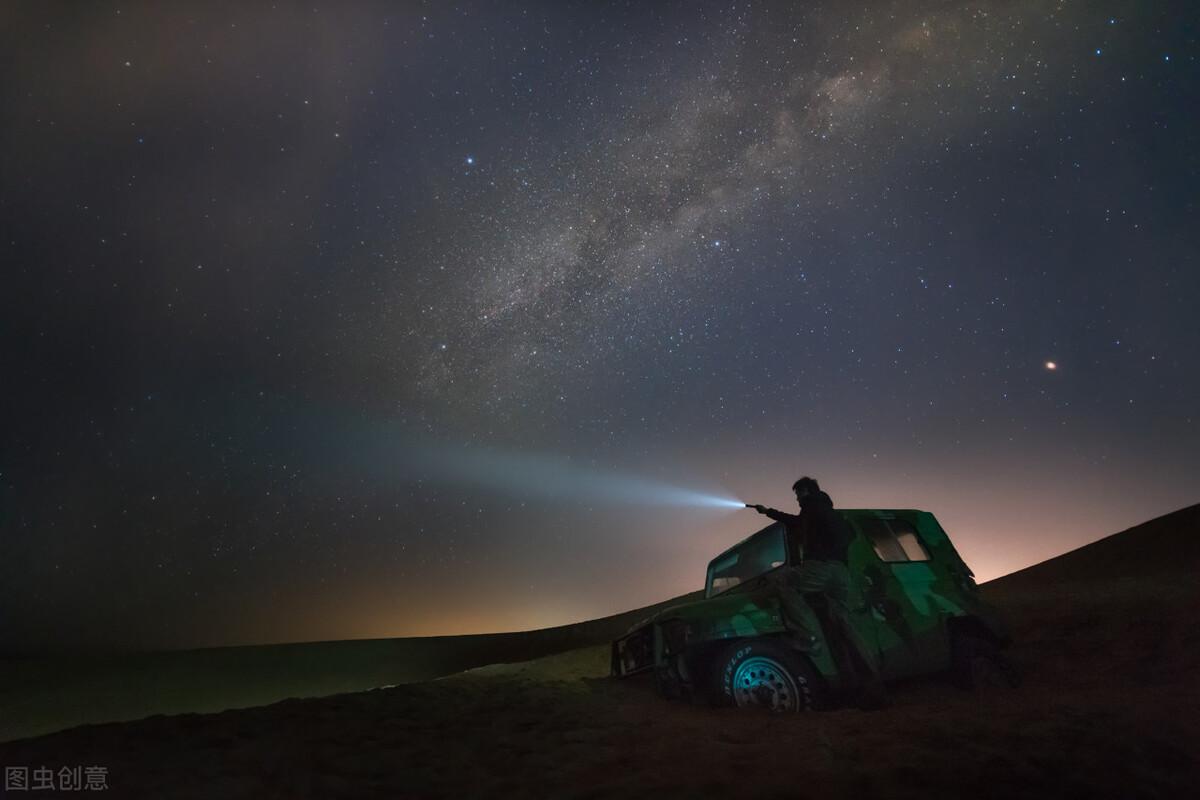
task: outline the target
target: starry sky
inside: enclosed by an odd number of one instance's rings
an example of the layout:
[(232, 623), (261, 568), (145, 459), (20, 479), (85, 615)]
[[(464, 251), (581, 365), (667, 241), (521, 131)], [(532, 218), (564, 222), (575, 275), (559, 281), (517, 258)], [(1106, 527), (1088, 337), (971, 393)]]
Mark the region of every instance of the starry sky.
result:
[(612, 614), (699, 588), (708, 558), (762, 526), (754, 512), (663, 502), (611, 487), (669, 487), (791, 508), (791, 481), (810, 473), (844, 507), (914, 507), (933, 511), (983, 581), (1200, 500), (1200, 324), (1198, 9), (1191, 2), (554, 2), (15, 4), (0, 9), (1, 447), (0, 462), (0, 647), (169, 647), (530, 629)]

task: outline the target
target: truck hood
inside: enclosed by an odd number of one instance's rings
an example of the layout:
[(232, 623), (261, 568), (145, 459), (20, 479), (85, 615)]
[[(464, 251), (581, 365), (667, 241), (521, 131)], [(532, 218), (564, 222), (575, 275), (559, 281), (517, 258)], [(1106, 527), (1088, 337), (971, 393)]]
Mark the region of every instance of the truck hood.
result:
[(713, 597), (678, 604), (661, 609), (641, 621), (629, 630), (629, 635), (652, 625), (673, 622), (685, 623), (699, 638), (726, 638), (730, 636), (754, 635), (782, 630), (783, 626), (779, 611), (778, 591), (773, 582), (764, 579), (768, 576), (761, 576), (743, 585)]

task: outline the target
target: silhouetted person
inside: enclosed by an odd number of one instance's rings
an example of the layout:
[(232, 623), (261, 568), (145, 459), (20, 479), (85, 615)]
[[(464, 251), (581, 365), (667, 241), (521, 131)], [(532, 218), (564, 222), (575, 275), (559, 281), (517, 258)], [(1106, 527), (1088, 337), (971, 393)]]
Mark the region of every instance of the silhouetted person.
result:
[(787, 525), (789, 545), (793, 553), (792, 562), (795, 567), (788, 577), (788, 583), (801, 595), (818, 595), (810, 604), (818, 618), (845, 685), (855, 686), (859, 693), (859, 703), (864, 707), (876, 707), (884, 702), (883, 689), (875, 653), (859, 635), (849, 616), (850, 581), (847, 554), (852, 532), (842, 516), (834, 510), (832, 501), (813, 478), (801, 477), (792, 487), (801, 510), (800, 514), (791, 514), (759, 505), (752, 506), (756, 511)]

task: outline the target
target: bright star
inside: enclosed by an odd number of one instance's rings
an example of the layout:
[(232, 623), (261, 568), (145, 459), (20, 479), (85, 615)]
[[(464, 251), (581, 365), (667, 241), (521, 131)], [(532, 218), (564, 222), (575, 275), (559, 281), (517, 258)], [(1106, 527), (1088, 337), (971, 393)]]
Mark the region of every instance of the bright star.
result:
[(466, 162), (469, 166), (474, 164), (474, 160), (473, 156), (467, 156), (466, 158)]
[(1050, 371), (1054, 371), (1058, 368), (1056, 362), (1052, 361), (1046, 361), (1044, 367)]

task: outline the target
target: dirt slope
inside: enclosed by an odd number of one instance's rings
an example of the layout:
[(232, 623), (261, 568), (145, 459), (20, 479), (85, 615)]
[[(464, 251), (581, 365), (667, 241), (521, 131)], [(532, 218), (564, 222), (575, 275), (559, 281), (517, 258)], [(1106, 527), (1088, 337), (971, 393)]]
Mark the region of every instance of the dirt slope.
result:
[(1193, 544), (1200, 507), (1191, 507), (983, 587), (1008, 614), (1018, 641), (1011, 652), (1027, 673), (1020, 689), (970, 694), (931, 680), (894, 688), (890, 707), (877, 713), (846, 710), (782, 718), (661, 701), (646, 682), (609, 679), (606, 647), (595, 646), (520, 664), (485, 667), (437, 681), (208, 715), (161, 717), (131, 723), (91, 726), (0, 746), (0, 763), (37, 765), (94, 764), (108, 766), (113, 797), (641, 797), (1023, 797), (1116, 798), (1191, 796), (1200, 782), (1200, 682), (1195, 678), (1200, 643), (1193, 624), (1200, 607), (1197, 551)]
[(983, 585), (984, 596), (1006, 611), (1020, 645), (1017, 652), (1035, 667), (1048, 671), (1055, 665), (1072, 665), (1056, 672), (1063, 682), (1108, 682), (1115, 687), (1129, 680), (1138, 684), (1187, 680), (1187, 676), (1200, 674), (1200, 627), (1194, 623), (1200, 614), (1200, 505), (1193, 505)]
[(1200, 503), (1154, 519), (1085, 546), (990, 582), (989, 587), (1006, 591), (1022, 591), (1059, 583), (1089, 584), (1132, 577), (1143, 579), (1187, 575), (1200, 561)]
[(269, 704), (293, 697), (318, 697), (436, 678), (486, 664), (520, 661), (610, 641), (660, 607), (698, 596), (698, 592), (644, 608), (581, 623), (525, 632), (455, 636), (339, 641), (138, 653), (0, 657), (0, 741), (24, 738), (89, 723), (136, 720), (155, 714), (211, 712)]

